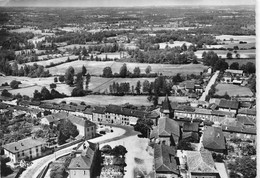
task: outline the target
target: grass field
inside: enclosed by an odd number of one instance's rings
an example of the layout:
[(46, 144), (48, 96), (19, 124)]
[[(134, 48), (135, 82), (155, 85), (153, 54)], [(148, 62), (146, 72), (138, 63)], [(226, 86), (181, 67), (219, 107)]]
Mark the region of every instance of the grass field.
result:
[(238, 62), (240, 66), (247, 63), (247, 62), (251, 62), (255, 64), (256, 63), (256, 59), (228, 59), (224, 60), (230, 65), (231, 64), (234, 62)]
[[(237, 53), (240, 54), (240, 58), (255, 58), (256, 56), (256, 51), (255, 49), (251, 49), (249, 50), (237, 50)], [(223, 58), (226, 58), (226, 56), (229, 51), (227, 50), (211, 50), (213, 51)], [(195, 52), (195, 54), (200, 60), (202, 57), (202, 55), (204, 51), (210, 51), (208, 50), (199, 50)], [(236, 53), (235, 55), (234, 51), (232, 51), (232, 56), (235, 60), (236, 58)]]
[[(83, 100), (86, 104), (91, 105), (100, 105), (102, 106), (112, 104), (119, 105), (123, 104), (128, 103), (139, 106), (143, 105), (145, 106), (149, 106), (153, 104), (147, 100), (147, 96), (117, 96), (97, 95), (86, 95), (88, 96), (80, 97), (70, 97), (59, 99), (50, 100), (46, 100), (46, 102), (53, 103), (59, 103), (62, 101), (66, 101), (67, 103), (72, 102), (73, 102), (80, 104)], [(172, 101), (181, 102), (185, 102), (189, 100), (188, 97), (175, 97), (171, 96), (168, 98)], [(161, 103), (163, 101), (165, 97), (160, 97), (159, 99), (159, 103)]]
[[(220, 35), (215, 37), (217, 38), (215, 39), (218, 39), (226, 43), (234, 43), (239, 43), (239, 41), (243, 41), (249, 43), (255, 43), (256, 41), (256, 36), (243, 36), (227, 35)], [(234, 41), (232, 42), (230, 40), (230, 38), (233, 38)], [(225, 38), (225, 42), (224, 40)]]
[[(63, 75), (68, 68), (68, 67), (73, 66), (76, 72), (74, 73), (80, 72), (83, 65), (87, 68), (88, 72), (92, 75), (102, 75), (104, 67), (108, 67), (108, 66), (112, 68), (112, 72), (114, 73), (119, 72), (121, 67), (124, 63), (123, 62), (105, 61), (107, 62), (93, 61), (75, 61), (67, 63), (61, 65), (49, 68), (50, 73), (54, 75)], [(152, 72), (157, 73), (161, 73), (164, 75), (176, 75), (177, 73), (184, 74), (198, 74), (208, 67), (201, 65), (203, 64), (191, 64), (181, 65), (163, 64), (159, 64), (137, 63), (126, 63), (129, 71), (133, 72), (133, 71), (135, 67), (139, 67), (141, 69), (141, 73), (144, 73), (147, 66), (150, 65), (152, 69)]]
[[(48, 60), (42, 61), (33, 62), (25, 63), (19, 66), (22, 66), (26, 64), (27, 65), (33, 65), (34, 63), (38, 63), (36, 64), (44, 66), (51, 64), (49, 63), (53, 63), (55, 64), (60, 62), (64, 62), (69, 58), (67, 57), (61, 57), (57, 58)], [(78, 57), (79, 56), (72, 55), (68, 57), (71, 59), (77, 59)]]
[(238, 96), (236, 95), (243, 96), (252, 96), (253, 94), (250, 89), (246, 87), (242, 87), (237, 85), (229, 84), (218, 84), (216, 87), (217, 91), (216, 94), (220, 95), (224, 95), (226, 91), (229, 96)]

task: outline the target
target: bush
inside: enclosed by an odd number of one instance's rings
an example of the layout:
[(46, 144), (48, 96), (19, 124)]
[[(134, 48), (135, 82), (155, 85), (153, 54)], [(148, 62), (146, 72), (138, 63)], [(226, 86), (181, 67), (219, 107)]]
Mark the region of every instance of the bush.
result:
[(3, 86), (8, 86), (10, 85), (6, 82), (1, 85)]
[(21, 82), (14, 80), (12, 81), (11, 81), (10, 86), (12, 89), (16, 89), (20, 86), (18, 85), (21, 84)]

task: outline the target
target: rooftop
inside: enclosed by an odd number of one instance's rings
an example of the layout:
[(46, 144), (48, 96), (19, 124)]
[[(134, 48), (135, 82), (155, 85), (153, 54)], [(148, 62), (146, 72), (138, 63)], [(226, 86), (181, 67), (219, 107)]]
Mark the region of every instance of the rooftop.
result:
[(14, 142), (4, 145), (3, 144), (3, 148), (13, 153), (21, 152), (21, 151), (30, 149), (31, 148), (45, 144), (45, 141), (44, 140), (39, 138), (35, 139), (34, 139), (30, 137), (28, 138), (26, 138), (22, 140), (16, 141), (18, 142)]
[(177, 136), (180, 136), (180, 127), (178, 123), (174, 120), (166, 117), (161, 117), (163, 118), (159, 118), (158, 125), (158, 135), (163, 136), (171, 136), (171, 134), (173, 134)]
[(221, 99), (219, 105), (218, 106), (222, 108), (223, 108), (238, 109), (239, 105), (239, 102), (238, 101), (230, 100)]
[(226, 145), (224, 136), (221, 128), (219, 127), (206, 127), (203, 134), (203, 144), (205, 148), (215, 150), (224, 150), (226, 149)]

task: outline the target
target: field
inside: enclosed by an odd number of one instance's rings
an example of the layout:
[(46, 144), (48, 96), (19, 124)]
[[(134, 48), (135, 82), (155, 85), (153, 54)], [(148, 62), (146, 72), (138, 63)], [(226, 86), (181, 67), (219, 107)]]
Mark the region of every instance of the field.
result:
[[(237, 52), (240, 56), (240, 58), (255, 58), (256, 56), (256, 51), (255, 49), (251, 49), (249, 50), (237, 50)], [(211, 50), (213, 51), (223, 58), (226, 58), (226, 56), (229, 51), (227, 50)], [(199, 50), (195, 52), (195, 54), (200, 60), (202, 57), (202, 53), (205, 51), (210, 51), (208, 50)], [(235, 60), (236, 58), (236, 53), (235, 55), (234, 51), (232, 51), (232, 56)]]
[(250, 89), (246, 87), (242, 87), (237, 85), (229, 84), (218, 84), (216, 87), (217, 92), (215, 93), (218, 95), (224, 95), (226, 91), (228, 95), (231, 96), (238, 96), (236, 95), (243, 96), (252, 96), (253, 94)]
[(109, 93), (109, 85), (113, 84), (113, 82), (116, 82), (121, 83), (126, 82), (130, 83), (130, 86), (136, 86), (136, 84), (139, 80), (141, 83), (142, 84), (144, 80), (149, 80), (147, 81), (152, 82), (156, 79), (154, 78), (106, 78), (96, 77), (92, 77), (91, 80), (89, 87), (93, 92), (105, 92), (107, 90)]
[(113, 59), (118, 58), (116, 59), (121, 59), (121, 57), (124, 57), (122, 56), (127, 57), (129, 56), (127, 52), (121, 52), (123, 53), (117, 52), (115, 53), (104, 53), (97, 55), (98, 58), (105, 59), (107, 55), (107, 58)]
[(174, 43), (173, 44), (167, 43), (159, 43), (160, 49), (165, 49), (166, 45), (168, 45), (168, 47), (172, 48), (178, 46), (183, 46), (181, 45), (186, 44), (187, 47), (193, 44), (186, 41), (174, 41)]
[[(49, 68), (50, 73), (54, 75), (63, 75), (68, 68), (68, 67), (73, 66), (75, 70), (75, 73), (80, 72), (83, 65), (87, 68), (88, 72), (92, 75), (102, 75), (104, 67), (108, 67), (108, 66), (112, 68), (112, 72), (114, 73), (119, 72), (121, 67), (124, 63), (123, 62), (105, 61), (107, 62), (93, 61), (75, 61), (67, 63), (64, 64)], [(198, 74), (204, 70), (205, 69), (207, 69), (207, 67), (202, 65), (203, 64), (191, 64), (179, 65), (163, 64), (159, 64), (137, 63), (126, 63), (127, 65), (128, 70), (132, 72), (133, 71), (135, 67), (139, 67), (141, 69), (141, 73), (144, 73), (147, 66), (150, 65), (153, 73), (161, 73), (164, 75), (176, 75), (177, 73), (184, 74)]]
[(63, 57), (61, 57), (53, 59), (41, 61), (33, 62), (25, 63), (19, 66), (26, 65), (24, 64), (29, 65), (34, 65), (32, 64), (37, 63), (39, 65), (45, 66), (50, 64), (51, 63), (57, 64), (55, 63), (65, 62), (68, 58), (69, 57), (71, 59), (77, 59), (78, 57), (79, 56), (72, 55), (71, 56)]
[[(145, 106), (149, 106), (153, 104), (147, 100), (147, 96), (117, 96), (97, 95), (86, 95), (88, 96), (80, 97), (70, 97), (59, 99), (50, 100), (46, 100), (46, 102), (53, 103), (59, 103), (62, 101), (70, 102), (74, 102), (79, 104), (83, 101), (84, 102), (88, 105), (99, 105), (103, 106), (111, 104), (120, 105), (127, 103), (132, 104), (138, 106), (144, 105)], [(177, 97), (171, 96), (168, 98), (172, 101), (180, 102), (184, 102), (189, 101), (188, 97)], [(161, 103), (164, 99), (166, 97), (160, 97), (159, 99), (159, 103)]]
[(256, 47), (256, 43), (239, 44), (237, 44), (239, 43), (229, 43), (229, 44), (213, 45), (206, 45), (207, 50), (208, 49), (212, 49), (225, 48), (232, 48), (233, 50), (234, 46), (238, 46), (239, 49), (243, 48), (248, 49), (252, 49), (250, 48)]
[(247, 63), (247, 62), (251, 62), (255, 64), (256, 64), (256, 59), (228, 59), (224, 60), (230, 65), (231, 64), (234, 62), (238, 62), (240, 66)]
[[(221, 42), (229, 43), (239, 43), (239, 41), (243, 41), (249, 43), (255, 43), (256, 41), (256, 36), (244, 36), (240, 35), (242, 36), (228, 35), (218, 35), (220, 36), (216, 36), (216, 39), (223, 41)], [(231, 42), (230, 39), (233, 38), (233, 41)]]

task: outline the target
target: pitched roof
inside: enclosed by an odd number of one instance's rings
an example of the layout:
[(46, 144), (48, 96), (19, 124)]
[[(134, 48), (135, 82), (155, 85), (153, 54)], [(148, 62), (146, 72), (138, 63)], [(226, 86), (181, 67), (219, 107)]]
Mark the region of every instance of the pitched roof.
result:
[(224, 111), (214, 110), (210, 113), (212, 113), (212, 115), (223, 116), (227, 116), (231, 117), (235, 114), (232, 112)]
[(252, 118), (245, 116), (237, 116), (237, 120), (245, 125), (254, 125), (252, 126), (256, 125), (256, 123)]
[(179, 174), (178, 166), (176, 160), (175, 161), (176, 150), (172, 147), (162, 144), (154, 144), (154, 150), (155, 168), (156, 172), (163, 172), (168, 173), (170, 172), (175, 174)]
[(199, 134), (194, 132), (183, 132), (182, 135), (182, 139), (191, 138), (195, 139), (193, 140), (199, 141)]
[(199, 123), (196, 122), (194, 123), (185, 122), (183, 126), (183, 131), (186, 132), (198, 132), (199, 128)]
[(189, 172), (194, 173), (218, 173), (218, 172), (215, 165), (214, 161), (210, 152), (208, 151), (198, 152), (200, 151), (186, 151), (187, 160), (187, 164), (189, 171)]
[(142, 118), (147, 115), (147, 112), (138, 110), (131, 110), (133, 109), (124, 108), (120, 106), (116, 105), (108, 105), (105, 110), (105, 112), (110, 113), (112, 113), (122, 115), (131, 116), (135, 117)]
[(238, 101), (230, 100), (221, 99), (219, 105), (218, 106), (222, 108), (223, 108), (238, 109), (239, 105), (239, 102)]
[(192, 107), (187, 105), (180, 105), (175, 109), (177, 110), (184, 111), (193, 112), (196, 110)]
[(164, 113), (171, 113), (172, 109), (170, 101), (168, 97), (168, 95), (166, 95), (165, 99), (162, 103), (162, 107), (161, 107), (160, 111)]
[(225, 72), (227, 72), (237, 74), (243, 74), (243, 70), (238, 70), (230, 69), (226, 69)]
[(194, 82), (187, 82), (185, 86), (187, 90), (188, 89), (194, 89), (195, 87), (195, 86)]
[(69, 114), (67, 118), (74, 124), (80, 125), (86, 127), (96, 126), (94, 125), (96, 124), (88, 120), (81, 117), (76, 116), (72, 115)]
[(212, 111), (208, 109), (199, 108), (195, 108), (195, 113), (198, 114), (204, 114), (211, 115)]
[(42, 145), (46, 143), (43, 139), (39, 138), (38, 139), (34, 139), (30, 137), (28, 138), (26, 138), (22, 140), (16, 141), (18, 142), (14, 142), (4, 145), (3, 144), (3, 148), (4, 148), (9, 151), (13, 153), (22, 152), (20, 151), (31, 149), (29, 148), (34, 148), (34, 147)]
[(245, 108), (246, 109), (242, 108), (244, 109), (239, 109), (238, 112), (238, 114), (252, 115), (256, 116), (256, 108), (249, 109)]
[(166, 117), (161, 117), (163, 118), (159, 118), (158, 125), (158, 134), (161, 136), (171, 136), (171, 134), (173, 134), (177, 136), (180, 136), (180, 127), (178, 123), (174, 120)]
[(97, 149), (98, 149), (98, 145), (88, 141), (87, 144), (88, 144), (86, 148), (82, 151), (81, 155), (72, 159), (68, 167), (68, 169), (79, 170), (87, 170), (91, 169), (92, 163), (93, 163), (94, 155)]
[(243, 126), (235, 125), (222, 125), (222, 130), (227, 132), (240, 133), (247, 134), (256, 135), (256, 127), (251, 128), (247, 128)]
[(203, 143), (204, 147), (208, 149), (219, 150), (225, 150), (226, 148), (225, 139), (221, 128), (217, 127), (206, 127), (203, 134)]
[(103, 107), (98, 106), (94, 107), (93, 113), (104, 114), (105, 114), (105, 112), (106, 108), (104, 107)]

